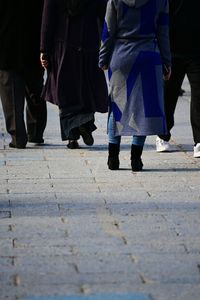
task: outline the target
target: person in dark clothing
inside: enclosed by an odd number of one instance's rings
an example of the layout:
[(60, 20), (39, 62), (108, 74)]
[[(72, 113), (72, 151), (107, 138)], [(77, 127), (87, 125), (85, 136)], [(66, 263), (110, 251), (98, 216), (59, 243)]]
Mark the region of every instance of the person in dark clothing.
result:
[(185, 76), (187, 75), (191, 89), (191, 102), (190, 113), (194, 144), (194, 157), (200, 157), (200, 24), (199, 20), (200, 2), (195, 0), (170, 0), (170, 37), (172, 57), (172, 75), (169, 81), (165, 81), (165, 108), (168, 132), (167, 135), (161, 135), (157, 137), (156, 146), (158, 152), (169, 151), (170, 149), (169, 141), (171, 136), (170, 132), (174, 125), (174, 114), (181, 87)]
[[(9, 146), (13, 148), (25, 148), (28, 141), (32, 143), (43, 143), (43, 133), (45, 129), (47, 116), (46, 102), (41, 98), (41, 94), (43, 86), (43, 77), (44, 71), (40, 63), (40, 50), (39, 52), (41, 20), (43, 5), (43, 1), (39, 0), (18, 0), (2, 0), (0, 3), (0, 95), (5, 118), (7, 132), (11, 135), (11, 141)], [(26, 99), (26, 124), (25, 126), (24, 113), (25, 97)]]
[(44, 3), (41, 34), (41, 62), (43, 67), (47, 68), (47, 80), (43, 91), (43, 95), (46, 100), (58, 106), (60, 115), (61, 136), (62, 140), (68, 140), (68, 148), (79, 148), (78, 139), (82, 136), (83, 140), (86, 145), (92, 145), (94, 141), (91, 133), (97, 128), (94, 124), (94, 113), (99, 112), (103, 113), (107, 112), (108, 106), (108, 96), (107, 85), (104, 73), (98, 66), (98, 57), (100, 42), (101, 28), (103, 24), (107, 1), (103, 0), (45, 0)]

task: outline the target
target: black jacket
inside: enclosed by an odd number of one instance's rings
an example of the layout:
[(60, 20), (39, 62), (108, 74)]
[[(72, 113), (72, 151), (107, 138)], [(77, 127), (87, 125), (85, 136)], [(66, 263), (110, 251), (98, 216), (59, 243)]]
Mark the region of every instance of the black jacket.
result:
[(40, 30), (43, 5), (43, 0), (1, 0), (0, 3), (0, 70), (16, 69), (20, 69), (25, 67), (23, 66), (34, 66), (40, 63), (39, 58)]
[(173, 54), (180, 55), (193, 58), (194, 57), (200, 58), (200, 23), (199, 19), (200, 13), (200, 0), (169, 0), (170, 8), (170, 35), (171, 49)]

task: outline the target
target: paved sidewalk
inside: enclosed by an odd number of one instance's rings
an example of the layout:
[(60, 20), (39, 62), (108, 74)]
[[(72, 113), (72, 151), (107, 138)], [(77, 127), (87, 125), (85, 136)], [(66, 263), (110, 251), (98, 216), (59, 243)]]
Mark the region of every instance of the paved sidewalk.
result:
[(96, 122), (98, 129), (95, 133), (95, 145), (90, 148), (81, 143), (81, 149), (70, 150), (61, 142), (59, 130), (58, 113), (55, 106), (48, 105), (48, 124), (45, 134), (45, 146), (37, 146), (29, 144), (26, 150), (8, 149), (9, 138), (5, 131), (2, 113), (0, 108), (0, 283), (0, 300), (52, 299), (85, 300), (200, 300), (200, 159), (193, 159), (193, 144), (189, 118), (189, 91), (186, 83), (187, 93), (180, 99), (176, 115), (176, 125), (173, 131), (172, 141), (173, 153), (155, 153), (155, 137), (148, 137), (143, 155), (144, 171), (136, 173), (130, 172), (130, 138), (123, 138), (120, 157), (121, 167), (120, 171), (111, 171), (106, 168), (107, 154), (106, 115), (96, 114)]

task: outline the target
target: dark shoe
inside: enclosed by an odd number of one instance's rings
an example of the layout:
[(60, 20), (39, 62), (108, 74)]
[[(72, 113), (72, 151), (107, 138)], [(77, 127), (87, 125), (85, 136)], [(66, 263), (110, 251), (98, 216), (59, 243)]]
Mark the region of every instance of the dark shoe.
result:
[(69, 140), (68, 144), (67, 145), (68, 148), (71, 149), (78, 149), (79, 148), (79, 144), (78, 144), (77, 140)]
[(80, 126), (79, 128), (80, 134), (81, 135), (83, 140), (86, 145), (91, 146), (93, 145), (94, 141), (93, 137), (91, 132), (88, 132), (86, 128), (84, 126)]
[(26, 145), (22, 145), (18, 144), (16, 145), (11, 142), (9, 144), (10, 149), (11, 148), (24, 149), (26, 148)]
[(28, 140), (29, 143), (42, 144), (44, 143), (44, 139), (43, 138), (39, 138), (35, 137), (36, 138), (32, 137), (29, 137)]
[(119, 168), (119, 158), (117, 157), (109, 157), (108, 160), (107, 165), (108, 163), (108, 168), (111, 170), (118, 170)]
[(143, 167), (143, 163), (142, 162), (141, 157), (143, 150), (143, 146), (133, 145), (132, 143), (131, 150), (131, 165), (132, 171), (141, 171)]
[(185, 90), (181, 88), (179, 92), (179, 96), (183, 96), (183, 95), (185, 92)]
[(143, 167), (143, 164), (141, 158), (136, 158), (138, 159), (132, 159), (131, 162), (132, 171), (141, 171)]
[(108, 156), (108, 160), (107, 164), (109, 169), (112, 170), (118, 170), (119, 168), (120, 163), (119, 160), (119, 152), (120, 146), (119, 144), (115, 144), (109, 143), (108, 148), (109, 155)]

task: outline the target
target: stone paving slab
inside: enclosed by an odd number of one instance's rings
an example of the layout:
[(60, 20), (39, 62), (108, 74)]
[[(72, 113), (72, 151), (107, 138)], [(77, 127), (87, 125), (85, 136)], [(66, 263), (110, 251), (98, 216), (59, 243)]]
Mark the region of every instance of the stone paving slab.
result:
[(131, 137), (122, 137), (119, 171), (110, 171), (107, 167), (107, 140), (106, 129), (107, 115), (96, 114), (97, 129), (94, 133), (95, 143), (92, 147), (87, 147), (80, 138), (80, 149), (73, 150), (67, 149), (66, 144), (61, 141), (59, 127), (58, 111), (56, 107), (48, 104), (48, 121), (45, 133), (45, 143), (42, 147), (29, 143), (24, 150), (8, 148), (9, 137), (6, 132), (1, 106), (0, 110), (0, 300), (21, 300), (36, 296), (40, 299), (54, 299), (74, 297), (81, 300), (100, 300), (93, 297), (109, 297), (113, 300), (120, 295), (126, 297), (145, 297), (149, 300), (199, 300), (200, 286), (200, 159), (193, 159), (193, 145), (191, 128), (189, 118), (190, 92), (186, 81), (186, 94), (179, 99), (171, 141), (173, 151), (169, 153), (155, 153), (155, 136), (147, 138), (143, 155), (144, 171), (132, 173), (130, 165), (130, 147)]
[(109, 294), (99, 294), (101, 295), (96, 295), (78, 296), (75, 295), (75, 296), (51, 297), (52, 298), (46, 297), (34, 297), (26, 299), (28, 300), (48, 300), (46, 299), (53, 300), (103, 300), (101, 299), (108, 300), (149, 300), (149, 297), (146, 296), (141, 294), (135, 294), (119, 295)]

